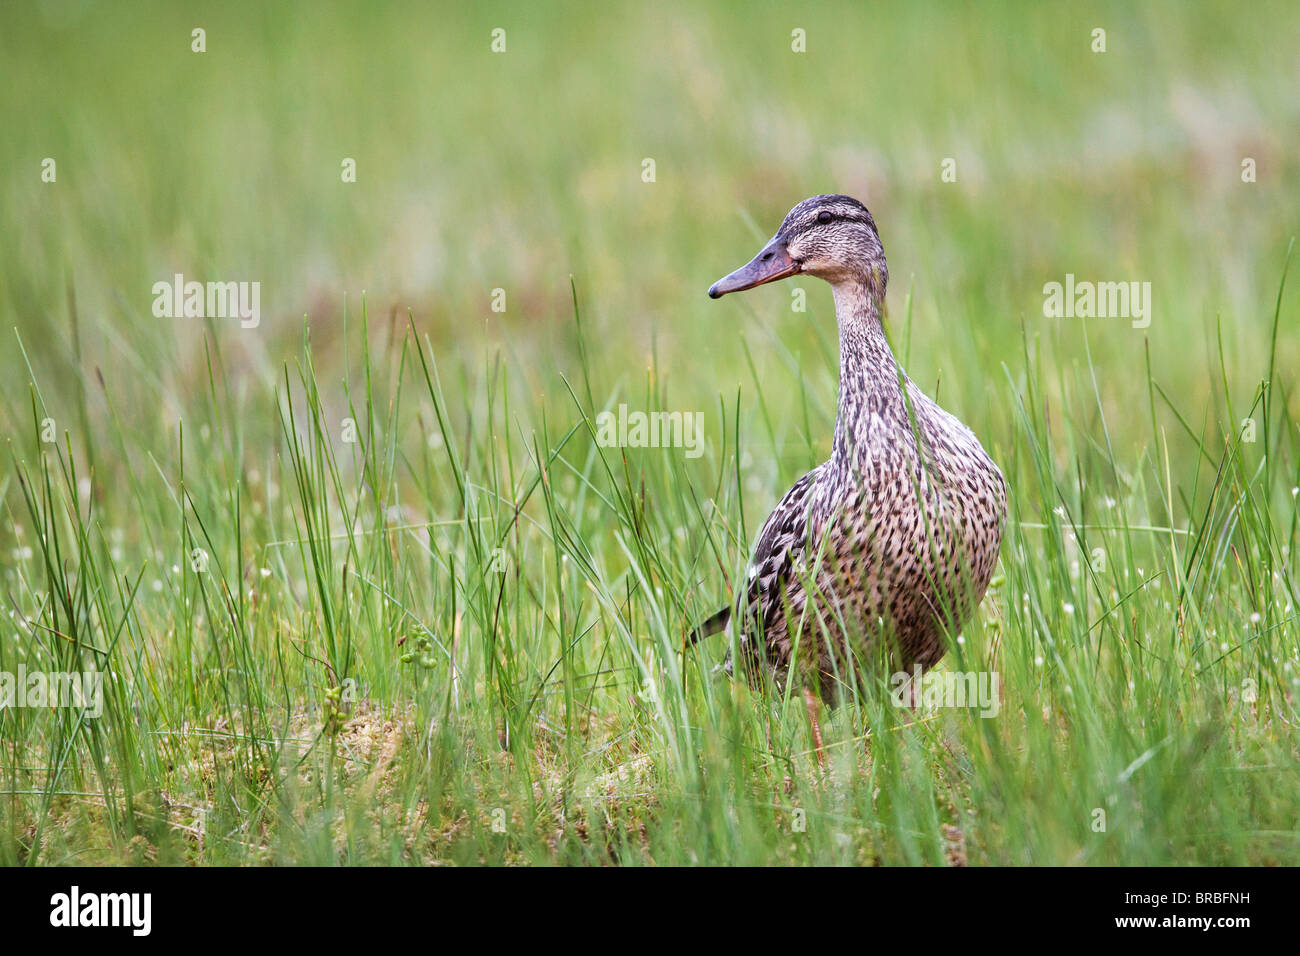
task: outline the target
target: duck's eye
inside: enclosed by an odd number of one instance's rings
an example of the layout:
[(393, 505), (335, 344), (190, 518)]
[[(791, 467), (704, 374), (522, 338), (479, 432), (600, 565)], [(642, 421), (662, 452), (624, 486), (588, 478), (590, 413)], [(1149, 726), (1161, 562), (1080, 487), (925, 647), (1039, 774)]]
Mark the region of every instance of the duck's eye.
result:
[(818, 214), (817, 221), (822, 224), (827, 224), (831, 222), (833, 217), (829, 211), (823, 211)]

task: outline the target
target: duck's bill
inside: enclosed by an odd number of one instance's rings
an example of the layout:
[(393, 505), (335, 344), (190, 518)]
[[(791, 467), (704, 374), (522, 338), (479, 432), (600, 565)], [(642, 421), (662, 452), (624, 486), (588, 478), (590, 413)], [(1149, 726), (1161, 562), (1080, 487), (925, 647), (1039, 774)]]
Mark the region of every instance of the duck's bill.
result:
[(783, 240), (772, 239), (757, 256), (746, 265), (714, 283), (708, 290), (709, 296), (715, 299), (729, 293), (745, 290), (799, 273), (799, 263), (791, 258)]

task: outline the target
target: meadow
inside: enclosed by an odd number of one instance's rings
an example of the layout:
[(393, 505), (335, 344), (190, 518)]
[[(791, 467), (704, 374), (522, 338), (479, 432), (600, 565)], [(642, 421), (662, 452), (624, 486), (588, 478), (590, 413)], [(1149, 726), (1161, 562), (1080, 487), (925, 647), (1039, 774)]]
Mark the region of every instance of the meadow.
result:
[[(1300, 304), (1292, 245), (1300, 223), (1300, 71), (1295, 3), (855, 4), (343, 4), (177, 6), (49, 1), (0, 9), (1, 203), (8, 240), (0, 271), (0, 672), (99, 674), (103, 706), (0, 708), (0, 864), (550, 864), (1155, 865), (1300, 863), (1300, 628), (1295, 561), (1300, 480)], [(1009, 520), (993, 587), (939, 669), (998, 674), (998, 709), (895, 707), (886, 679), (823, 713), (821, 760), (798, 692), (764, 693), (716, 674), (726, 637), (684, 648), (690, 626), (732, 599), (759, 525), (783, 491), (830, 452), (838, 369), (832, 296), (824, 283), (798, 277), (713, 303), (704, 290), (756, 252), (794, 202), (822, 191), (853, 194), (873, 210), (890, 264), (887, 331), (908, 374), (976, 432), (1010, 484)], [(258, 282), (258, 322), (158, 313), (156, 284)], [(1146, 318), (1046, 315), (1047, 284), (1149, 282)], [(698, 447), (642, 447), (599, 441), (598, 418), (620, 407), (701, 422)]]

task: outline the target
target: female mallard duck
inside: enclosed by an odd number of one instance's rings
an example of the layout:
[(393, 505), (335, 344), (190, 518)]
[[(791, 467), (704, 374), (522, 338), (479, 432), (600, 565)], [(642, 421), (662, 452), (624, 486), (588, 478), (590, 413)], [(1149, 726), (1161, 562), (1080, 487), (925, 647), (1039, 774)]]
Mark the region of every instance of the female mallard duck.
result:
[[(832, 286), (839, 330), (840, 387), (831, 458), (794, 483), (763, 525), (749, 570), (737, 642), (751, 675), (766, 672), (781, 683), (798, 659), (816, 668), (814, 683), (824, 698), (834, 699), (836, 685), (865, 663), (867, 652), (883, 649), (905, 671), (932, 666), (945, 654), (945, 634), (955, 634), (985, 594), (999, 551), (1006, 506), (1005, 480), (971, 431), (924, 394), (899, 367), (883, 331), (881, 313), (889, 273), (872, 214), (859, 202), (844, 195), (820, 195), (793, 207), (776, 234), (751, 262), (709, 288), (712, 299), (800, 273), (822, 278)], [(695, 639), (728, 626), (733, 613), (727, 608), (696, 629)]]

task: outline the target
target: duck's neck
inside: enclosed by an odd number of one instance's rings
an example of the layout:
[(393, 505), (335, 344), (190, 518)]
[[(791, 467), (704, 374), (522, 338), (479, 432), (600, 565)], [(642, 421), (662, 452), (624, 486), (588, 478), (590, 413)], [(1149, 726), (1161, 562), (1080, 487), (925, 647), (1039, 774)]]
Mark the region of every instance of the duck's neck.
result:
[(903, 410), (898, 366), (884, 333), (880, 312), (883, 291), (856, 281), (848, 281), (832, 285), (839, 333), (840, 375), (838, 404), (833, 449), (834, 460), (850, 465), (859, 464), (872, 456), (871, 445), (873, 432), (886, 428)]

